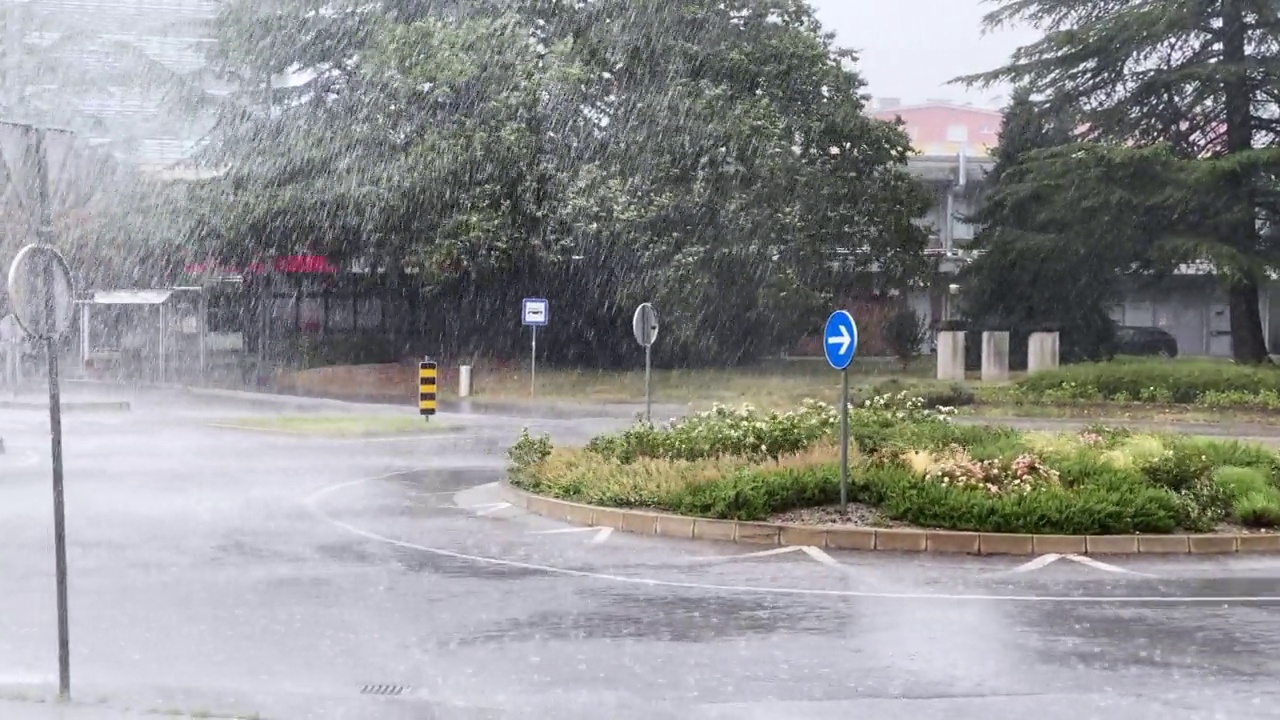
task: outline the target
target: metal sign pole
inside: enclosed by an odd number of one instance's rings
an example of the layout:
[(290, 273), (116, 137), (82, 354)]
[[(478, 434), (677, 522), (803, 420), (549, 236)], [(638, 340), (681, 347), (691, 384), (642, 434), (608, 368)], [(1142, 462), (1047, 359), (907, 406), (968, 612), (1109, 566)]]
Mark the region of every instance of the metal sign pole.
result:
[(536, 382), (536, 375), (537, 325), (532, 325), (531, 358), (531, 397), (535, 396)]
[[(57, 347), (58, 329), (56, 287), (58, 281), (53, 257), (46, 255), (44, 259), (44, 333), (46, 337), (45, 348), (47, 357), (53, 485), (55, 561), (59, 670), (59, 697), (65, 701), (70, 698), (69, 612), (68, 604), (63, 452)], [(48, 182), (48, 160), (44, 129), (35, 129), (34, 133), (39, 219), (39, 239), (45, 245), (50, 247), (53, 234)]]
[(840, 427), (841, 442), (840, 449), (840, 463), (841, 467), (840, 482), (840, 503), (842, 515), (847, 514), (848, 496), (849, 468), (848, 458), (849, 440), (848, 415), (849, 411), (849, 380), (847, 367), (842, 372)]
[(645, 345), (645, 392), (646, 414), (646, 423), (652, 425), (651, 410), (651, 345)]

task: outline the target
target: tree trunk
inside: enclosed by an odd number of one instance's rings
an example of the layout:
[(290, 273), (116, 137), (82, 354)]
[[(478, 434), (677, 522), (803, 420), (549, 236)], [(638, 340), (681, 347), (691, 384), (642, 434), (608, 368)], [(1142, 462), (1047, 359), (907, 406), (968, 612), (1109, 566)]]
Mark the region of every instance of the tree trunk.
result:
[[(1227, 154), (1250, 151), (1253, 145), (1252, 95), (1245, 72), (1247, 61), (1247, 28), (1240, 0), (1224, 0), (1222, 4), (1222, 29), (1223, 61), (1226, 71), (1223, 83)], [(1233, 356), (1237, 362), (1255, 364), (1269, 362), (1259, 305), (1259, 295), (1257, 274), (1238, 268), (1239, 273), (1228, 284)], [(1252, 178), (1238, 177), (1232, 183), (1238, 203), (1228, 243), (1249, 253), (1258, 248), (1258, 231), (1254, 217), (1254, 196)]]
[(1259, 291), (1257, 281), (1251, 277), (1241, 277), (1231, 281), (1228, 287), (1233, 353), (1236, 363), (1258, 364), (1270, 362), (1262, 325), (1259, 303)]

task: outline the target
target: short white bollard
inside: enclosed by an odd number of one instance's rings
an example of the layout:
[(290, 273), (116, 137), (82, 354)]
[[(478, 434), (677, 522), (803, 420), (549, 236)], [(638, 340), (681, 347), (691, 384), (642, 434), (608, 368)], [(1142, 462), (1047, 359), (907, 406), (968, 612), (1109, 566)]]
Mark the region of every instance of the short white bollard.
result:
[(458, 394), (460, 398), (466, 398), (470, 396), (472, 391), (472, 366), (468, 365), (464, 365), (459, 367), (459, 389)]

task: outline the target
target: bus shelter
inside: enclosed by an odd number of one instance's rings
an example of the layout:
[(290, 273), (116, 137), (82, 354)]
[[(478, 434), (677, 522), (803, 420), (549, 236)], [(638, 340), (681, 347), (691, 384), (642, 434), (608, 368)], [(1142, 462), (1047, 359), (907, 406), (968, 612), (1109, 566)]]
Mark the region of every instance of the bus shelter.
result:
[(108, 379), (164, 383), (203, 379), (207, 362), (207, 314), (205, 294), (202, 287), (174, 287), (155, 289), (117, 289), (92, 291), (88, 298), (80, 301), (80, 342), (81, 368), (86, 376)]

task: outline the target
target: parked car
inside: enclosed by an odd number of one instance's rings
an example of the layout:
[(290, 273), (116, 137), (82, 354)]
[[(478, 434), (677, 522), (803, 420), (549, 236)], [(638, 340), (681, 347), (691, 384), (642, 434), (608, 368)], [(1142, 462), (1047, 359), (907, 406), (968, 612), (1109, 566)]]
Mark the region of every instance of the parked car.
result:
[(1176, 357), (1178, 353), (1178, 347), (1176, 338), (1166, 331), (1157, 327), (1135, 326), (1120, 326), (1116, 328), (1117, 355), (1142, 356), (1155, 356)]

